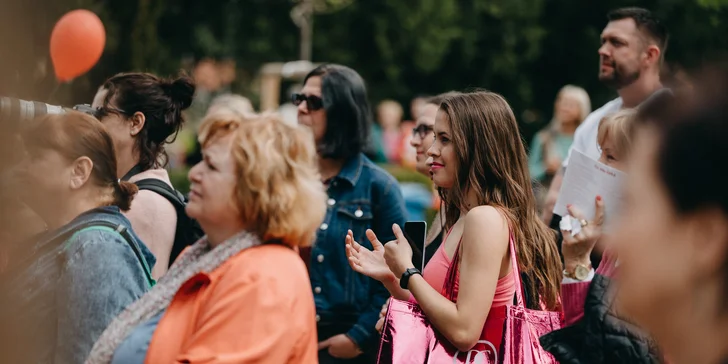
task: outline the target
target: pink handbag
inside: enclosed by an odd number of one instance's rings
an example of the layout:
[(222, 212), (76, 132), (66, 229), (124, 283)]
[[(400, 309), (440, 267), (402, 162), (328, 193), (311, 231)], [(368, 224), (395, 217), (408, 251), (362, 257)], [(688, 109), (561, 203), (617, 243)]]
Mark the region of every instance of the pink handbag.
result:
[[(491, 363), (514, 364), (546, 364), (557, 363), (553, 356), (542, 348), (539, 342), (539, 337), (563, 326), (563, 312), (558, 312), (533, 310), (525, 307), (522, 285), (518, 268), (513, 234), (509, 240), (512, 270), (516, 278), (516, 304), (491, 309), (481, 339), (469, 352), (460, 352), (434, 329), (419, 306), (414, 303), (391, 299), (382, 332), (377, 364), (487, 364)], [(488, 327), (503, 327), (503, 338), (498, 348), (487, 338)], [(452, 262), (458, 262), (457, 253)], [(451, 281), (445, 285), (452, 287)], [(451, 280), (456, 276), (451, 274)]]

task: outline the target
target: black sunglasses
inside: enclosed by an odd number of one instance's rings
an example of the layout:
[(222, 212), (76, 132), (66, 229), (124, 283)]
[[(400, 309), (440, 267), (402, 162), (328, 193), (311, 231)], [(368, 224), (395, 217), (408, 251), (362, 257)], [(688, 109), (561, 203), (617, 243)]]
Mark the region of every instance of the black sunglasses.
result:
[(291, 100), (294, 105), (299, 106), (304, 100), (309, 111), (314, 111), (319, 110), (323, 108), (323, 101), (320, 97), (313, 95), (307, 95), (299, 93), (295, 93), (291, 95)]
[(422, 139), (424, 139), (428, 134), (434, 130), (435, 129), (431, 126), (423, 124), (421, 124), (411, 130), (413, 131), (413, 135), (417, 135)]

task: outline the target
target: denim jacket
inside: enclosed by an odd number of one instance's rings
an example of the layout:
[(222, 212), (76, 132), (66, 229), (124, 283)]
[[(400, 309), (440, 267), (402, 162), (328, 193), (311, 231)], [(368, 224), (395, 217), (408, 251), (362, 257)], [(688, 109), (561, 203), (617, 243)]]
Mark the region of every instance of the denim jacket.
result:
[[(11, 348), (16, 354), (11, 354), (4, 350), (0, 355), (0, 363), (12, 358), (15, 362), (52, 363), (80, 363), (84, 362), (94, 343), (112, 320), (127, 306), (135, 301), (151, 288), (144, 268), (129, 244), (119, 233), (107, 228), (101, 229), (94, 227), (73, 233), (79, 226), (96, 221), (105, 221), (128, 229), (150, 270), (156, 260), (148, 249), (132, 231), (130, 222), (122, 215), (117, 207), (102, 207), (85, 212), (58, 229), (43, 234), (33, 248), (34, 253), (12, 272), (3, 293), (7, 292), (8, 296), (3, 298), (3, 324), (19, 337)], [(10, 358), (1, 358), (7, 354)]]
[(398, 183), (392, 176), (361, 154), (348, 160), (338, 175), (331, 180), (328, 190), (328, 207), (325, 219), (318, 230), (316, 241), (311, 251), (310, 274), (319, 325), (333, 325), (350, 327), (346, 333), (361, 349), (368, 349), (376, 340), (377, 334), (375, 327), (382, 306), (389, 296), (385, 287), (379, 282), (353, 271), (349, 265), (345, 252), (345, 239), (347, 230), (351, 229), (357, 242), (369, 249), (373, 248), (365, 235), (366, 229), (372, 229), (383, 243), (393, 239), (392, 225), (396, 223), (402, 225), (405, 221), (406, 212), (403, 198)]

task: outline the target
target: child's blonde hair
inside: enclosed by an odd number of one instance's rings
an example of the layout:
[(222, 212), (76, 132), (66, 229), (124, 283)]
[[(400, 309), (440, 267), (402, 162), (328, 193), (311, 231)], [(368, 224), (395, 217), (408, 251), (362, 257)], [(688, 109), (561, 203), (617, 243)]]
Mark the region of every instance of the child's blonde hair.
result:
[(630, 152), (634, 128), (633, 126), (636, 113), (636, 109), (624, 109), (615, 113), (605, 116), (600, 122), (598, 129), (597, 140), (600, 147), (604, 145), (608, 137), (612, 141), (616, 149), (615, 153), (622, 155), (626, 155)]

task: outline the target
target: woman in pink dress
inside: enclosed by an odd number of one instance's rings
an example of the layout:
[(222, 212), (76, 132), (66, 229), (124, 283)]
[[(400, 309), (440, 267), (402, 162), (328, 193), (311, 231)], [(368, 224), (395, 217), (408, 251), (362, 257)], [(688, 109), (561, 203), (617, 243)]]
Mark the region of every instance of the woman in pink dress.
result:
[[(435, 141), (428, 151), (428, 163), (434, 184), (440, 188), (445, 207), (447, 236), (423, 273), (416, 271), (411, 260), (412, 252), (398, 225), (392, 226), (398, 240), (383, 245), (371, 230), (366, 233), (373, 246), (373, 251), (363, 248), (349, 235), (346, 240), (349, 259), (354, 270), (383, 282), (393, 297), (402, 300), (415, 299), (434, 327), (459, 351), (469, 351), (480, 340), (490, 341), (497, 349), (502, 341), (505, 307), (513, 302), (516, 278), (511, 267), (509, 239), (514, 238), (519, 270), (523, 277), (530, 308), (560, 310), (560, 294), (561, 264), (555, 242), (555, 235), (537, 216), (535, 197), (530, 186), (526, 154), (512, 110), (501, 96), (491, 92), (457, 93), (446, 97), (440, 106), (434, 125)], [(454, 271), (453, 279), (448, 275)]]

